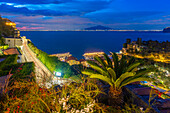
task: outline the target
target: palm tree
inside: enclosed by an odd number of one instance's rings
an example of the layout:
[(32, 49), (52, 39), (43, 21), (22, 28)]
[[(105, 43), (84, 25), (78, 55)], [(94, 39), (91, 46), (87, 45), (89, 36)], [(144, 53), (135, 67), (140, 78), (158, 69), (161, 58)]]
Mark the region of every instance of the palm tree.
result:
[[(143, 68), (144, 69), (139, 68), (140, 62), (135, 62), (135, 59), (132, 57), (128, 62), (126, 58), (126, 57), (122, 55), (122, 59), (121, 57), (120, 61), (116, 53), (111, 53), (112, 55), (113, 63), (112, 61), (109, 57), (108, 55), (104, 54), (104, 61), (101, 57), (97, 56), (94, 57), (95, 61), (87, 61), (87, 62), (90, 66), (93, 69), (87, 69), (81, 72), (84, 74), (90, 76), (90, 78), (96, 78), (101, 80), (104, 81), (110, 85), (109, 98), (110, 101), (114, 102), (114, 104), (119, 105), (123, 103), (123, 98), (122, 87), (131, 83), (139, 81), (148, 81), (149, 79), (149, 77), (144, 75), (152, 71), (151, 69), (147, 69)], [(113, 106), (113, 103), (112, 104)]]

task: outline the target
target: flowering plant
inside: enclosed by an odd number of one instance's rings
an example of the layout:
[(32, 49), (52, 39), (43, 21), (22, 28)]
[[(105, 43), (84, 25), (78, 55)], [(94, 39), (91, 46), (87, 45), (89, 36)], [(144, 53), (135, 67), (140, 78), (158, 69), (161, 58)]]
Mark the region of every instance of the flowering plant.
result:
[[(75, 112), (80, 113), (89, 113), (97, 111), (103, 111), (102, 109), (96, 101), (96, 98), (99, 93), (101, 93), (98, 87), (91, 81), (87, 79), (83, 81), (85, 82), (79, 83), (80, 84), (74, 83), (66, 84), (61, 88), (56, 89), (54, 85), (51, 89), (47, 89), (43, 87), (39, 87), (39, 86), (36, 82), (32, 81), (24, 81), (14, 82), (14, 84), (12, 87), (8, 87), (7, 89), (11, 94), (6, 93), (4, 92), (6, 100), (6, 101), (3, 102), (3, 112), (9, 113), (10, 112), (16, 112), (21, 113), (21, 112), (25, 113), (29, 112), (33, 113), (35, 112), (56, 113), (64, 112), (71, 113)], [(17, 91), (19, 93), (15, 93), (15, 95), (12, 93), (14, 89), (17, 89)]]

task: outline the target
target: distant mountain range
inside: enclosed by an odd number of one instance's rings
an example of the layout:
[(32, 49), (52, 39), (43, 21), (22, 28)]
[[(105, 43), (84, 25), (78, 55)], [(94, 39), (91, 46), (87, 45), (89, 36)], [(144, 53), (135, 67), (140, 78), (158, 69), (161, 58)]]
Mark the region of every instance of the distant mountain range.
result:
[(166, 33), (170, 33), (170, 27), (166, 27), (168, 28), (164, 28), (163, 32)]
[(83, 29), (85, 30), (112, 30), (112, 28), (107, 27), (99, 25), (97, 26), (90, 27), (88, 28)]

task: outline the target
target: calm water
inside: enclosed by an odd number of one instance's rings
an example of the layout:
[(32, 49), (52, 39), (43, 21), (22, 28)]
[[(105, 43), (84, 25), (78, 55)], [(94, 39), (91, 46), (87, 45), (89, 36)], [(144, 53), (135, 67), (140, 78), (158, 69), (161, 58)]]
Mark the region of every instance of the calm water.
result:
[(170, 41), (170, 33), (154, 32), (125, 32), (101, 31), (94, 32), (94, 31), (68, 31), (22, 31), (20, 35), (25, 36), (28, 38), (40, 49), (48, 53), (48, 54), (52, 54), (70, 52), (71, 54), (79, 59), (84, 57), (82, 55), (86, 52), (103, 51), (107, 53), (112, 52), (118, 52), (122, 47), (123, 43), (125, 43), (127, 38), (131, 38), (133, 40), (137, 40), (138, 37), (142, 38), (142, 40), (147, 40)]

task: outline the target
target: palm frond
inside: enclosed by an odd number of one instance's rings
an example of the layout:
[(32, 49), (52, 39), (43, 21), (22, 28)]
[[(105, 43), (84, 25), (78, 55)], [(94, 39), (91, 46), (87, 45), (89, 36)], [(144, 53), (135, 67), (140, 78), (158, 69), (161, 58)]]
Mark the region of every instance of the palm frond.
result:
[(127, 66), (125, 56), (123, 54), (119, 64), (118, 71), (118, 76), (119, 74), (118, 78), (122, 73), (123, 75), (125, 68), (126, 70), (126, 64)]
[(116, 74), (114, 70), (115, 69), (109, 68), (107, 70), (111, 76), (112, 80), (112, 82), (115, 82), (117, 78), (116, 79)]
[(104, 55), (103, 53), (104, 57), (108, 64), (108, 68), (109, 67), (113, 68), (113, 65), (111, 60), (108, 56), (108, 55), (104, 53)]
[(114, 64), (114, 68), (117, 76), (118, 73), (118, 67), (119, 63), (118, 62), (118, 57), (116, 53), (111, 53), (112, 55), (113, 60)]
[(149, 78), (147, 77), (139, 77), (137, 78), (133, 78), (135, 79), (130, 78), (125, 80), (121, 83), (119, 88), (120, 88), (131, 83), (141, 81), (148, 81)]
[(128, 62), (127, 67), (134, 63), (135, 62), (135, 58), (133, 57), (132, 56)]
[(108, 73), (103, 69), (96, 63), (92, 61), (87, 61), (87, 62), (90, 66), (92, 68), (99, 72), (99, 73), (103, 75), (108, 76)]
[(82, 71), (82, 74), (89, 75), (89, 76), (93, 74), (100, 74), (96, 72), (95, 71), (90, 69), (85, 69), (87, 70)]
[(98, 56), (94, 56), (94, 58), (103, 68), (104, 69), (106, 70), (106, 66), (107, 66), (105, 62)]
[(110, 85), (113, 86), (113, 83), (109, 80), (111, 79), (107, 77), (99, 74), (94, 74), (90, 76), (90, 78), (94, 78), (102, 80), (106, 82)]
[(139, 66), (140, 64), (141, 63), (137, 62), (135, 63), (134, 63), (129, 66), (128, 67), (126, 71), (127, 72), (129, 72), (133, 69)]
[(149, 69), (143, 68), (145, 69), (141, 69), (137, 71), (135, 76), (139, 76), (147, 74), (151, 72), (152, 72), (156, 71), (152, 68), (147, 68)]
[(135, 75), (136, 74), (131, 72), (127, 72), (123, 74), (116, 80), (115, 84), (116, 88), (119, 88), (120, 85), (123, 81), (124, 80)]

